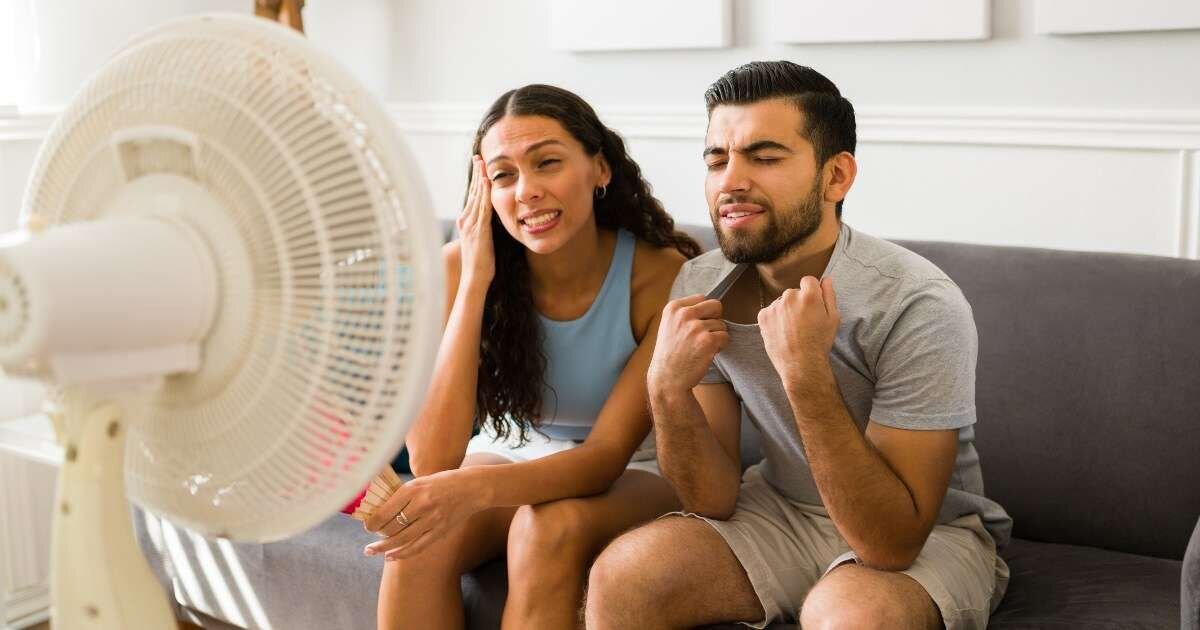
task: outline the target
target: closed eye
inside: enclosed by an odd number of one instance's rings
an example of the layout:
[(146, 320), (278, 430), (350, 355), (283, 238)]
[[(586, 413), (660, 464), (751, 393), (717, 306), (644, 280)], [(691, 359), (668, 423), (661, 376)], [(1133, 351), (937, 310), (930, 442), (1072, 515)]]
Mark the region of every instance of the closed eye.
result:
[(559, 163), (561, 160), (554, 158), (548, 158), (539, 162), (539, 167), (544, 167)]

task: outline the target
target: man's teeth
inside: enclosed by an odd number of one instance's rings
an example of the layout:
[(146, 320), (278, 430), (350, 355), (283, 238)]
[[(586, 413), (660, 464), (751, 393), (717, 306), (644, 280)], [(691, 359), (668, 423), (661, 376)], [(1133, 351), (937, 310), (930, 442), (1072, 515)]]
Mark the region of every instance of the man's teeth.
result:
[(557, 211), (548, 213), (525, 219), (524, 222), (526, 226), (535, 227), (546, 224), (559, 216), (560, 212)]
[(753, 214), (754, 213), (748, 212), (731, 212), (724, 216), (729, 219), (734, 219), (739, 218)]

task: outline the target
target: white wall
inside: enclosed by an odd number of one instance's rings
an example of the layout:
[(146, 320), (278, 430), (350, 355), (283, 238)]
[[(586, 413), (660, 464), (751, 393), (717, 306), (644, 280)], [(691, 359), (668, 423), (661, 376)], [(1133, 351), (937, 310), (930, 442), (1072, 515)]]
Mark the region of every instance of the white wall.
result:
[(709, 83), (729, 68), (753, 59), (787, 59), (813, 66), (834, 80), (860, 112), (860, 177), (846, 204), (846, 219), (857, 227), (887, 237), (920, 238), (1200, 257), (1200, 88), (1195, 66), (1200, 59), (1200, 30), (1051, 37), (1034, 33), (1034, 0), (993, 0), (991, 39), (976, 42), (785, 45), (771, 42), (771, 1), (734, 0), (734, 47), (720, 50), (574, 53), (551, 49), (548, 0), (485, 5), (469, 0), (413, 1), (395, 4), (393, 95), (396, 116), (418, 154), (441, 216), (453, 216), (461, 200), (469, 138), (484, 107), (501, 92), (528, 82), (554, 83), (576, 91), (593, 103), (608, 123), (626, 136), (638, 161), (670, 211), (684, 221), (705, 221), (700, 150), (704, 127), (702, 93)]
[[(1054, 37), (1034, 33), (1034, 0), (993, 0), (990, 39), (970, 42), (792, 45), (772, 43), (770, 0), (733, 0), (733, 47), (713, 50), (574, 53), (551, 48), (549, 0), (527, 0), (499, 5), (464, 0), (346, 0), (336, 3), (310, 2), (305, 14), (312, 39), (348, 64), (374, 91), (384, 95), (417, 155), (440, 216), (455, 216), (461, 199), (470, 136), (485, 105), (506, 89), (533, 81), (560, 84), (588, 98), (610, 125), (622, 132), (666, 207), (683, 221), (706, 222), (699, 155), (704, 129), (702, 90), (725, 70), (749, 60), (784, 58), (812, 65), (834, 79), (859, 110), (861, 175), (846, 204), (846, 220), (884, 237), (922, 238), (1200, 257), (1200, 81), (1195, 80), (1200, 51), (1200, 30)], [(35, 5), (51, 30), (39, 36), (44, 50), (38, 71), (24, 71), (25, 110), (15, 115), (0, 104), (0, 229), (12, 226), (30, 162), (50, 120), (35, 110), (60, 104), (124, 38), (165, 17), (199, 10), (230, 9), (249, 12), (250, 0), (139, 0), (122, 3), (120, 16), (100, 20), (92, 3), (81, 0), (4, 0), (16, 15)]]

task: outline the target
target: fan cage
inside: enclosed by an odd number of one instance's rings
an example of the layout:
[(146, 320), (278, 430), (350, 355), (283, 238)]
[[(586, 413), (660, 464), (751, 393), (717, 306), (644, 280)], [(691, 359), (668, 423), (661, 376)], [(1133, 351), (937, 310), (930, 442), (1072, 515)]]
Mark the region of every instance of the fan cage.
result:
[[(143, 507), (206, 534), (241, 540), (272, 541), (308, 529), (349, 500), (396, 452), (424, 391), (441, 323), (440, 239), (415, 167), (383, 111), (349, 74), (287, 29), (254, 18), (205, 16), (174, 22), (137, 38), (90, 80), (56, 122), (38, 157), (22, 211), (52, 224), (98, 220), (124, 212), (112, 202), (128, 182), (150, 174), (172, 174), (195, 181), (217, 200), (242, 238), (209, 243), (221, 274), (222, 299), (199, 373), (170, 376), (129, 434), (125, 478), (130, 498)], [(198, 139), (191, 147), (144, 133), (136, 148), (113, 141), (130, 129), (181, 129)], [(239, 277), (238, 255), (250, 262)]]

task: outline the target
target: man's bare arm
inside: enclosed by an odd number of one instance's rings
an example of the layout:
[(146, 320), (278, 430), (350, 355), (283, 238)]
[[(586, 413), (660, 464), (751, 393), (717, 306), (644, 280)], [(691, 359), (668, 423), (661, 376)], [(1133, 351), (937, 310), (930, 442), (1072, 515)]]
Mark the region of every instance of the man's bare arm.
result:
[(866, 565), (883, 570), (902, 570), (908, 568), (916, 558), (936, 521), (953, 468), (957, 447), (957, 430), (918, 431), (897, 429), (870, 422), (865, 435), (859, 431), (843, 402), (829, 365), (825, 362), (824, 369), (809, 373), (803, 388), (789, 387), (788, 394), (813, 477), (824, 504), (842, 536)]
[(656, 442), (659, 464), (664, 476), (673, 486), (685, 510), (711, 518), (728, 519), (735, 509), (740, 483), (740, 406), (729, 384), (700, 384), (692, 390), (672, 391), (651, 391), (650, 399), (656, 434)]

